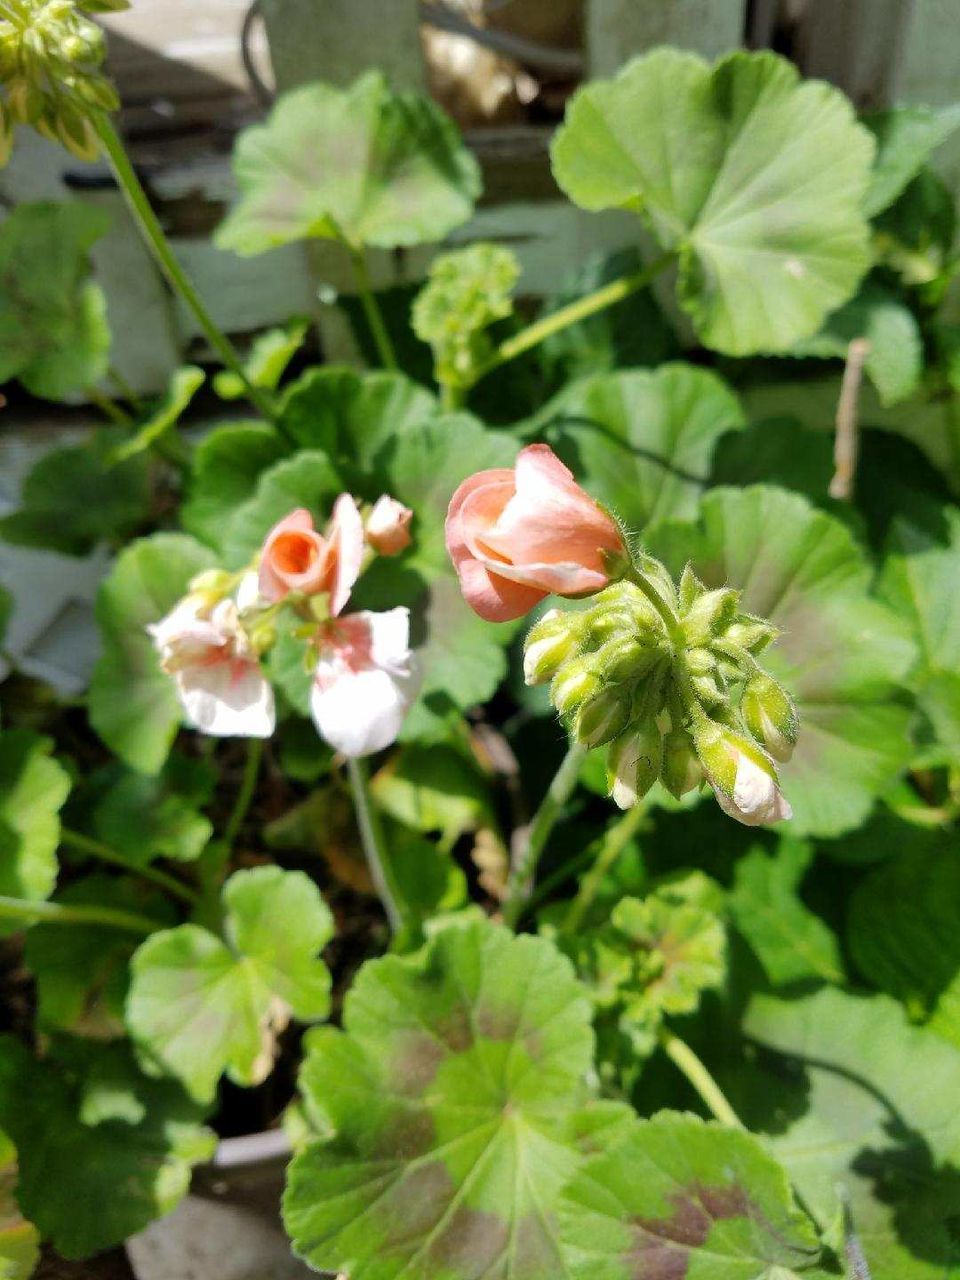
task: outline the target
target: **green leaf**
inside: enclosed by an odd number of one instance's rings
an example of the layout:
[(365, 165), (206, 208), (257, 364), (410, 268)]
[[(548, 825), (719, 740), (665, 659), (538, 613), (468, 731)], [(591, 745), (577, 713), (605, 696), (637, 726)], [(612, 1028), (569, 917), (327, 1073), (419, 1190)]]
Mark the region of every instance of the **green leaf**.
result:
[(861, 209), (874, 149), (870, 134), (856, 123), (850, 103), (840, 92), (819, 81), (801, 82), (794, 66), (772, 53), (732, 53), (712, 66), (691, 53), (661, 48), (630, 62), (613, 80), (591, 82), (574, 96), (551, 148), (556, 180), (573, 201), (585, 209), (625, 208), (643, 213), (661, 246), (680, 255), (679, 297), (704, 344), (733, 356), (788, 349), (817, 330), (826, 315), (850, 297), (869, 263), (868, 227)]
[(919, 326), (911, 310), (890, 291), (872, 279), (867, 280), (853, 299), (831, 315), (818, 333), (795, 347), (795, 355), (846, 359), (850, 342), (855, 339), (867, 339), (869, 346), (864, 368), (877, 390), (882, 405), (891, 405), (906, 399), (917, 391), (923, 369), (923, 348)]
[(477, 163), (461, 142), (456, 127), (432, 101), (416, 93), (391, 93), (382, 74), (371, 70), (344, 90), (320, 83), (307, 85), (282, 95), (264, 124), (250, 127), (241, 134), (234, 151), (234, 169), (241, 194), (239, 202), (217, 230), (217, 246), (250, 256), (289, 242), (310, 237), (345, 239), (355, 246), (398, 247), (439, 240), (470, 217), (482, 184)]
[(590, 1005), (567, 963), (548, 942), (478, 921), (441, 930), (418, 956), (384, 958), (364, 964), (345, 1002), (343, 1032), (328, 1027), (310, 1033), (300, 1082), (310, 1120), (329, 1140), (310, 1143), (291, 1161), (283, 1207), (285, 1224), (296, 1251), (318, 1270), (347, 1271), (353, 1280), (391, 1280), (402, 1275), (457, 1277), (496, 1275), (506, 1280), (543, 1280), (567, 1274), (556, 1237), (554, 1209), (559, 1190), (577, 1165), (576, 1137), (584, 1132), (584, 1076), (593, 1058)]
[(169, 379), (167, 389), (157, 405), (137, 428), (135, 435), (113, 451), (114, 461), (122, 462), (147, 451), (176, 425), (205, 379), (205, 374), (200, 368), (188, 365), (174, 370)]
[(314, 883), (303, 872), (285, 872), (274, 865), (233, 873), (223, 889), (226, 943), (205, 929), (191, 923), (150, 936), (139, 948), (132, 961), (132, 977), (126, 1012), (128, 1029), (141, 1049), (184, 1084), (191, 1096), (205, 1103), (213, 1100), (220, 1075), (225, 1071), (235, 1083), (248, 1086), (260, 1083), (273, 1068), (277, 1038), (292, 1016), (306, 1022), (321, 1019), (329, 1012), (330, 974), (317, 955), (333, 933), (333, 920)]
[(690, 518), (696, 514), (700, 495), (707, 481), (716, 443), (724, 433), (742, 428), (745, 422), (738, 400), (716, 374), (678, 362), (651, 371), (635, 370), (598, 375), (571, 385), (552, 399), (530, 424), (531, 430), (546, 435), (557, 452), (595, 498), (615, 512), (632, 531), (640, 531), (669, 518)]
[[(755, 995), (748, 1009), (745, 1030), (751, 1038), (790, 1060), (753, 1081), (740, 1111), (749, 1126), (769, 1131), (768, 1146), (784, 1165), (799, 1193), (823, 1225), (839, 1224), (838, 1183), (848, 1191), (853, 1222), (867, 1258), (873, 1280), (942, 1280), (956, 1263), (955, 1223), (960, 1212), (960, 1182), (955, 1171), (960, 1157), (960, 1116), (955, 1105), (960, 1053), (931, 1032), (909, 1026), (900, 1006), (886, 997), (859, 998), (828, 987), (809, 997), (790, 1001)], [(839, 1249), (842, 1244), (837, 1227), (830, 1242)]]
[[(35, 901), (47, 898), (55, 887), (58, 871), (56, 852), (60, 836), (59, 812), (70, 790), (70, 776), (52, 756), (54, 741), (25, 729), (8, 729), (0, 733), (0, 895)], [(15, 923), (5, 922), (0, 925), (0, 937), (22, 928)]]
[(951, 253), (955, 236), (957, 218), (953, 192), (938, 174), (924, 167), (911, 181), (893, 204), (881, 213), (875, 224), (874, 249), (878, 262), (896, 272), (907, 286), (932, 285), (941, 277), (943, 286), (948, 284), (952, 274)]
[(0, 537), (14, 544), (58, 551), (68, 555), (86, 555), (101, 541), (121, 542), (148, 519), (151, 495), (147, 462), (140, 457), (117, 465), (114, 451), (126, 433), (113, 427), (96, 431), (86, 443), (50, 450), (35, 463), (23, 482), (20, 507), (0, 520)]
[(937, 109), (919, 105), (901, 105), (866, 115), (862, 122), (876, 137), (877, 151), (871, 180), (865, 196), (864, 207), (869, 217), (873, 217), (892, 204), (912, 179), (916, 177), (936, 149), (960, 127), (960, 105)]
[(913, 645), (902, 620), (870, 597), (872, 569), (847, 528), (797, 495), (770, 487), (757, 486), (744, 490), (717, 488), (703, 498), (700, 529), (676, 525), (662, 530), (652, 543), (678, 573), (689, 559), (702, 580), (712, 588), (728, 584), (743, 590), (743, 608), (771, 620), (783, 633), (763, 659), (798, 702), (801, 736), (791, 761), (781, 769), (781, 784), (794, 809), (793, 833), (832, 836), (857, 827), (908, 760), (910, 711), (899, 689), (915, 657)]
[[(137, 945), (136, 937), (121, 930), (97, 925), (74, 924), (68, 929), (59, 924), (38, 924), (32, 927), (25, 941), (25, 961), (37, 981), (38, 1023), (46, 1030), (60, 1030), (97, 1039), (117, 1038), (124, 1036), (123, 1009), (128, 983), (128, 963)], [(176, 911), (163, 895), (132, 878), (95, 874), (73, 883), (56, 895), (55, 901), (68, 905), (105, 906), (156, 919), (160, 928), (175, 923)]]
[(114, 776), (93, 809), (92, 822), (96, 837), (121, 853), (131, 865), (142, 868), (160, 856), (189, 862), (198, 858), (213, 835), (213, 824), (199, 810), (211, 797), (217, 774), (203, 762), (172, 754), (158, 775), (150, 776), (116, 767)]
[[(65, 1259), (80, 1259), (113, 1247), (174, 1208), (189, 1188), (191, 1166), (211, 1156), (215, 1145), (214, 1135), (200, 1125), (201, 1112), (172, 1081), (151, 1081), (139, 1074), (124, 1046), (69, 1046), (71, 1051), (42, 1061), (34, 1059), (20, 1042), (7, 1035), (0, 1040), (0, 1123), (16, 1143), (20, 1170), (18, 1198), (25, 1214)], [(92, 1081), (106, 1070), (113, 1081), (112, 1117), (93, 1124), (83, 1122), (85, 1095)], [(97, 1119), (97, 1108), (89, 1108), (88, 1119)]]
[(782, 838), (773, 856), (768, 856), (762, 847), (754, 847), (736, 863), (733, 891), (727, 901), (737, 927), (757, 956), (769, 981), (776, 986), (811, 978), (838, 983), (844, 982), (844, 972), (837, 940), (827, 925), (802, 902), (798, 892), (799, 885), (813, 857), (810, 845), (790, 838)]
[(440, 255), (431, 264), (427, 280), (414, 302), (411, 318), (414, 334), (433, 349), (436, 380), (441, 384), (456, 388), (470, 388), (495, 348), (487, 331), (494, 322), (512, 315), (513, 310), (513, 291), (520, 273), (519, 264), (512, 250), (493, 244), (477, 243), (468, 247)]
[(185, 535), (162, 533), (134, 542), (121, 553), (97, 594), (96, 611), (103, 649), (91, 681), (88, 706), (91, 725), (109, 747), (130, 767), (147, 774), (160, 771), (181, 723), (181, 709), (171, 679), (161, 671), (156, 651), (144, 628), (163, 617), (183, 595), (192, 577), (215, 565), (211, 552)]
[[(903, 1002), (912, 1016), (926, 1020), (934, 1012), (941, 997), (960, 973), (960, 859), (951, 836), (943, 833), (936, 848), (911, 849), (879, 867), (858, 885), (849, 903), (848, 940), (853, 960), (861, 974), (872, 984)], [(936, 1029), (960, 1049), (960, 1019), (952, 1025), (942, 1018)]]
[(223, 533), (222, 544), (224, 556), (231, 567), (238, 568), (245, 566), (258, 551), (271, 527), (295, 508), (304, 507), (312, 511), (318, 524), (322, 526), (335, 498), (342, 491), (343, 483), (327, 455), (319, 450), (303, 450), (287, 458), (283, 458), (261, 474), (253, 494), (235, 510)]
[(79, 202), (21, 204), (6, 216), (0, 226), (0, 384), (16, 377), (29, 392), (47, 399), (62, 400), (74, 392), (93, 386), (106, 374), (110, 339), (104, 294), (90, 278), (89, 249), (108, 230), (111, 220), (105, 209)]
[(587, 1162), (564, 1193), (562, 1211), (562, 1230), (571, 1280), (662, 1280), (701, 1277), (705, 1280), (827, 1280), (827, 1273), (818, 1266), (821, 1250), (809, 1219), (798, 1207), (785, 1174), (754, 1137), (685, 1114), (664, 1112), (631, 1125), (628, 1136)]
[[(304, 342), (311, 323), (308, 318), (297, 318), (288, 322), (286, 326), (267, 330), (256, 337), (243, 363), (243, 368), (248, 380), (256, 387), (271, 391), (276, 389), (290, 361)], [(213, 386), (216, 393), (221, 399), (232, 400), (243, 398), (247, 395), (247, 388), (243, 380), (233, 370), (222, 370), (214, 376)]]
[(399, 822), (420, 832), (439, 832), (444, 843), (449, 847), (463, 834), (495, 822), (489, 788), (479, 771), (461, 752), (445, 746), (408, 746), (392, 757), (372, 780), (371, 789), (378, 805)]
[(0, 1280), (29, 1280), (39, 1259), (39, 1238), (35, 1227), (24, 1219), (14, 1196), (17, 1179), (17, 1164), (15, 1147), (6, 1135), (0, 1131)]
[(180, 509), (180, 522), (187, 532), (216, 549), (220, 549), (226, 528), (238, 508), (253, 496), (260, 476), (289, 452), (277, 431), (263, 423), (252, 421), (229, 424), (215, 428), (198, 445), (193, 456), (186, 498)]

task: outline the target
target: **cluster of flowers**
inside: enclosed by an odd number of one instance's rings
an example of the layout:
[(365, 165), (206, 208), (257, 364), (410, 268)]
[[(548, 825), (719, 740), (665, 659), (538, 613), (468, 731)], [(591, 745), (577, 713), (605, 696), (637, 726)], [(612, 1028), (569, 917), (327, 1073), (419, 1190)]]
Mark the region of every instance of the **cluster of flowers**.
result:
[(218, 736), (269, 737), (275, 728), (274, 693), (261, 661), (285, 624), (305, 645), (312, 672), (311, 713), (321, 737), (342, 754), (357, 758), (380, 750), (395, 740), (418, 687), (415, 660), (409, 646), (409, 614), (406, 608), (345, 613), (352, 591), (366, 564), (376, 555), (398, 555), (410, 542), (411, 511), (386, 494), (364, 516), (351, 495), (343, 493), (335, 502), (325, 533), (318, 532), (307, 509), (297, 509), (273, 526), (252, 566), (237, 573), (217, 569), (200, 574), (168, 615), (148, 629), (161, 658), (162, 669), (172, 676), (188, 721), (203, 733)]
[(620, 807), (631, 807), (658, 780), (677, 798), (706, 781), (725, 812), (748, 826), (790, 818), (791, 809), (779, 790), (776, 763), (788, 760), (797, 736), (797, 712), (787, 692), (758, 664), (757, 655), (777, 637), (774, 626), (740, 609), (740, 593), (729, 588), (707, 591), (688, 565), (677, 587), (663, 564), (646, 554), (632, 554), (618, 522), (576, 484), (571, 473), (544, 444), (522, 449), (515, 468), (483, 471), (464, 481), (453, 497), (447, 517), (447, 544), (468, 603), (484, 618), (502, 622), (525, 615), (548, 595), (594, 598), (586, 610), (550, 611), (529, 631), (525, 648), (525, 677), (529, 685), (550, 682), (551, 700), (575, 737), (589, 748), (608, 744), (611, 795)]

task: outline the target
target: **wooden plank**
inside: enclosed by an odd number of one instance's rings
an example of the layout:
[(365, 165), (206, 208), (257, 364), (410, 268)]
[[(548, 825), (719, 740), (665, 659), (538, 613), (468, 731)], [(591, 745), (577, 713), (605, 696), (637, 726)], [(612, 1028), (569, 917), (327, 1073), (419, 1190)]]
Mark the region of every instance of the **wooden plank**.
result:
[(283, 90), (318, 79), (345, 86), (368, 67), (377, 67), (385, 73), (396, 89), (421, 89), (425, 80), (421, 43), (418, 0), (299, 0), (260, 0), (277, 84)]
[[(895, 95), (894, 86), (902, 53), (904, 32), (909, 19), (912, 0), (845, 0), (841, 5), (835, 0), (809, 0), (798, 34), (797, 60), (805, 75), (825, 79), (843, 89), (860, 109), (872, 109), (888, 104)], [(955, 45), (951, 51), (955, 59)]]
[(742, 45), (745, 24), (745, 0), (596, 0), (587, 0), (586, 37), (588, 64), (591, 76), (609, 76), (634, 55), (661, 44), (669, 44), (699, 52), (710, 58)]
[[(912, 0), (893, 80), (891, 98), (895, 101), (915, 102), (938, 106), (960, 102), (960, 8), (956, 0)], [(960, 184), (960, 138), (955, 135), (935, 155), (933, 164), (948, 183), (955, 188)]]

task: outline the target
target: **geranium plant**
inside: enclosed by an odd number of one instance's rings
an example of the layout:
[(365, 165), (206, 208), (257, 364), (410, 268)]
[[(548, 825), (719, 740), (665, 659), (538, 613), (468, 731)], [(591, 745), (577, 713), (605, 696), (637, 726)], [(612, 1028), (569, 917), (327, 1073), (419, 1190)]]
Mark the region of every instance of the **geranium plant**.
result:
[(661, 48), (575, 94), (551, 147), (557, 184), (582, 209), (635, 212), (638, 249), (594, 265), (533, 314), (513, 252), (487, 243), (439, 253), (406, 316), (384, 306), (371, 287), (366, 250), (438, 242), (469, 219), (481, 187), (477, 164), (437, 105), (369, 73), (346, 90), (313, 84), (285, 96), (235, 146), (238, 197), (216, 239), (241, 255), (316, 236), (338, 243), (356, 271), (358, 335), (380, 368), (313, 367), (303, 356), (308, 320), (257, 337), (244, 355), (221, 333), (169, 247), (114, 128), (95, 13), (114, 0), (10, 0), (0, 6), (3, 138), (31, 125), (84, 158), (104, 154), (153, 253), (223, 362), (209, 389), (239, 414), (198, 435), (179, 426), (208, 371), (183, 367), (156, 404), (108, 394), (110, 333), (87, 255), (103, 219), (84, 203), (20, 207), (0, 225), (0, 370), (38, 396), (87, 390), (106, 418), (90, 439), (44, 456), (0, 530), (12, 542), (79, 555), (105, 542), (117, 553), (96, 602), (101, 656), (80, 704), (64, 704), (15, 671), (0, 733), (0, 932), (29, 993), (0, 1042), (1, 1273), (28, 1277), (41, 1242), (74, 1259), (117, 1245), (175, 1206), (238, 1106), (290, 1136), (283, 1218), (294, 1251), (318, 1270), (361, 1280), (627, 1280), (947, 1277), (960, 1259), (960, 855), (960, 625), (953, 602), (960, 565), (952, 200), (927, 162), (958, 116), (906, 107), (859, 120), (843, 95), (770, 53), (735, 53), (716, 62)]

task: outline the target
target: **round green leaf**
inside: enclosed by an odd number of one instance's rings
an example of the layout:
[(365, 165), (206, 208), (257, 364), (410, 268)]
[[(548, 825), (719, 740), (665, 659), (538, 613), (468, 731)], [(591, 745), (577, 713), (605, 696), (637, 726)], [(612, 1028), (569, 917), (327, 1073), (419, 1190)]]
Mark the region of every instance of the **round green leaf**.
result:
[(220, 549), (226, 529), (237, 508), (253, 496), (261, 475), (287, 454), (288, 450), (278, 432), (266, 424), (253, 421), (229, 424), (215, 428), (200, 442), (193, 455), (186, 497), (180, 509), (180, 522), (187, 532), (216, 549)]
[(215, 564), (211, 552), (185, 535), (162, 533), (134, 542), (121, 553), (97, 594), (96, 611), (103, 647), (91, 681), (88, 706), (91, 725), (110, 748), (133, 769), (154, 774), (162, 767), (181, 722), (181, 709), (171, 679), (161, 671), (156, 652), (145, 627), (163, 617), (183, 595), (192, 577)]
[(704, 344), (732, 355), (784, 350), (816, 331), (827, 313), (849, 299), (869, 263), (868, 227), (861, 209), (874, 151), (871, 135), (856, 122), (850, 103), (841, 93), (820, 81), (801, 82), (794, 66), (773, 53), (733, 53), (712, 66), (693, 54), (662, 48), (630, 62), (613, 80), (589, 83), (574, 96), (552, 146), (554, 176), (573, 201), (585, 209), (627, 208), (643, 213), (661, 245), (680, 254), (679, 296)]
[(305, 874), (269, 866), (234, 873), (223, 888), (226, 943), (200, 926), (188, 924), (152, 935), (136, 950), (125, 1016), (131, 1035), (145, 1053), (182, 1082), (192, 1097), (205, 1103), (213, 1100), (219, 1078), (224, 1071), (239, 1085), (254, 1085), (266, 1078), (273, 1066), (277, 1037), (293, 1016), (306, 1022), (324, 1018), (329, 1010), (330, 974), (318, 954), (333, 933), (333, 920), (315, 884)]
[[(69, 775), (52, 756), (53, 741), (24, 729), (11, 729), (0, 732), (0, 895), (38, 901), (47, 898), (55, 886), (58, 870), (56, 852), (60, 836), (59, 811), (65, 802), (71, 786)], [(0, 927), (0, 937), (15, 931), (21, 926), (5, 921)]]
[(872, 176), (864, 201), (865, 210), (871, 218), (891, 205), (911, 180), (919, 173), (935, 150), (960, 127), (960, 106), (955, 105), (938, 110), (921, 105), (901, 105), (864, 116), (863, 123), (876, 137), (877, 149)]
[(249, 256), (305, 237), (344, 238), (352, 244), (392, 248), (438, 240), (470, 217), (481, 186), (479, 167), (460, 139), (455, 125), (432, 100), (415, 93), (391, 93), (382, 74), (371, 70), (343, 91), (321, 82), (304, 86), (281, 96), (265, 124), (250, 127), (239, 137), (234, 154), (234, 169), (242, 197), (217, 232), (216, 244)]
[(272, 526), (296, 508), (304, 507), (312, 511), (321, 527), (335, 499), (343, 487), (342, 481), (326, 454), (318, 450), (303, 450), (293, 455), (282, 459), (260, 475), (254, 494), (235, 510), (222, 534), (222, 545), (225, 558), (232, 567), (239, 568), (247, 564), (258, 551)]
[(746, 422), (736, 397), (721, 379), (707, 370), (672, 362), (652, 371), (634, 370), (599, 375), (574, 383), (557, 395), (530, 424), (532, 430), (546, 435), (557, 452), (595, 498), (615, 512), (633, 532), (643, 530), (662, 520), (693, 517), (708, 476), (716, 442), (727, 432), (742, 428)]
[(307, 1112), (318, 1132), (334, 1136), (305, 1146), (292, 1160), (284, 1202), (284, 1220), (296, 1251), (318, 1270), (347, 1271), (353, 1280), (392, 1280), (403, 1275), (461, 1278), (498, 1275), (505, 1280), (550, 1280), (568, 1274), (559, 1247), (554, 1212), (558, 1192), (576, 1166), (583, 1129), (583, 1078), (593, 1056), (589, 1003), (567, 963), (548, 942), (478, 922), (441, 930), (419, 956), (386, 958), (365, 964), (345, 1002), (344, 1032), (324, 1028), (312, 1033), (300, 1081)]
[(799, 1210), (784, 1171), (753, 1137), (685, 1114), (663, 1112), (651, 1119), (637, 1122), (614, 1148), (587, 1161), (562, 1198), (562, 1226), (571, 1280), (663, 1280), (699, 1277), (715, 1280), (827, 1280), (827, 1273), (818, 1266), (821, 1250), (810, 1220)]
[(701, 580), (714, 588), (727, 583), (742, 590), (744, 607), (781, 627), (782, 636), (763, 659), (796, 699), (800, 713), (800, 739), (791, 761), (781, 769), (781, 782), (794, 810), (793, 832), (831, 836), (857, 827), (867, 816), (873, 803), (910, 759), (910, 711), (900, 686), (915, 657), (906, 624), (870, 597), (871, 567), (845, 526), (798, 496), (772, 487), (756, 486), (743, 490), (720, 488), (708, 493), (701, 506), (701, 525), (665, 527), (654, 539), (654, 547), (678, 573), (689, 559)]
[(206, 763), (173, 753), (158, 776), (146, 775), (117, 766), (103, 772), (112, 773), (92, 811), (92, 825), (96, 837), (121, 854), (133, 866), (144, 867), (159, 856), (191, 862), (200, 856), (213, 834), (212, 822), (199, 810), (210, 799), (217, 777), (216, 771)]

